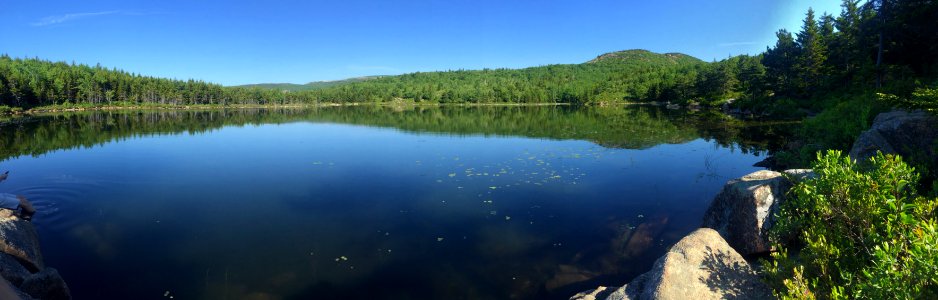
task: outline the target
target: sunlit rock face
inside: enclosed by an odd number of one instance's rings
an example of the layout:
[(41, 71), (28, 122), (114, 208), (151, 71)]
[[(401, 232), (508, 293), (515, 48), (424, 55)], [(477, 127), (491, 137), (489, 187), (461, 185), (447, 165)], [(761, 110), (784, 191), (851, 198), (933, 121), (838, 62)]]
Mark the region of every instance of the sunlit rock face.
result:
[(602, 299), (611, 300), (634, 299), (771, 299), (770, 289), (762, 283), (759, 277), (742, 256), (729, 246), (717, 232), (708, 228), (701, 228), (685, 237), (676, 244), (663, 256), (657, 260), (652, 270), (635, 278), (632, 282), (619, 288), (601, 287), (575, 295), (570, 299), (583, 300)]
[(768, 231), (775, 222), (775, 216), (778, 212), (780, 203), (784, 201), (788, 190), (792, 187), (793, 182), (812, 174), (810, 170), (785, 170), (786, 177), (783, 173), (764, 170), (755, 172), (730, 181), (725, 185), (723, 190), (716, 196), (705, 214), (702, 227), (714, 229), (720, 233), (733, 248), (743, 255), (747, 255), (768, 252), (771, 248), (768, 238)]
[(40, 251), (38, 237), (35, 229), (30, 222), (22, 219), (15, 215), (14, 211), (6, 209), (0, 209), (0, 249), (4, 254), (13, 256), (23, 264), (26, 269), (33, 270), (38, 270), (44, 268), (42, 257)]
[(923, 111), (911, 111), (897, 110), (877, 115), (870, 129), (864, 132), (858, 137), (849, 153), (850, 157), (860, 162), (865, 161), (874, 156), (879, 152), (886, 154), (898, 154), (908, 161), (935, 164), (934, 156), (938, 153), (938, 118)]
[(26, 300), (31, 299), (71, 299), (69, 289), (56, 269), (45, 267), (43, 262), (36, 231), (31, 223), (18, 217), (15, 212), (7, 209), (0, 209), (0, 274), (5, 282), (0, 282), (0, 299), (14, 299), (18, 298)]

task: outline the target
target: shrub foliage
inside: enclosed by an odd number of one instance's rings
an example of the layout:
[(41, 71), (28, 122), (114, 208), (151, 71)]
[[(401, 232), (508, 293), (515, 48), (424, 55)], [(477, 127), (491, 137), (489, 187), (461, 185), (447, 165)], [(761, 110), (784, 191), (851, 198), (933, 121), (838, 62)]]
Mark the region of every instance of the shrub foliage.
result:
[(829, 151), (825, 154), (819, 154), (814, 166), (816, 177), (803, 181), (791, 190), (792, 197), (782, 205), (777, 224), (771, 232), (778, 251), (773, 256), (773, 262), (765, 264), (767, 277), (781, 299), (834, 299), (857, 298), (886, 299), (938, 299), (938, 227), (935, 216), (938, 199), (921, 197), (915, 189), (919, 175), (899, 157), (879, 155), (871, 159), (868, 164), (857, 164), (839, 151)]

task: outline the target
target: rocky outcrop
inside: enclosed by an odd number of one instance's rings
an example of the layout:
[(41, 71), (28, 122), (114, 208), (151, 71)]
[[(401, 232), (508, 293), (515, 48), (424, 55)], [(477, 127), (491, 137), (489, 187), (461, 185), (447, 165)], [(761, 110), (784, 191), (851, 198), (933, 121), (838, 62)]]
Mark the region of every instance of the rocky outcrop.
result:
[(585, 300), (598, 299), (615, 300), (630, 299), (771, 299), (771, 291), (743, 258), (714, 230), (707, 228), (701, 228), (680, 240), (663, 256), (656, 261), (652, 270), (639, 276), (630, 283), (617, 289), (602, 287), (578, 294), (571, 299)]
[(684, 237), (663, 256), (657, 260), (652, 270), (633, 279), (631, 283), (618, 288), (601, 287), (580, 293), (570, 298), (578, 300), (667, 299), (772, 299), (771, 290), (762, 283), (761, 279), (745, 260), (742, 255), (763, 253), (771, 250), (767, 233), (774, 224), (775, 216), (788, 191), (797, 182), (816, 175), (809, 169), (794, 169), (781, 172), (767, 171), (758, 171), (728, 182), (720, 193), (716, 196), (705, 214), (702, 228)]
[(938, 152), (938, 118), (923, 111), (913, 111), (897, 110), (879, 114), (875, 119), (870, 129), (864, 132), (858, 137), (849, 153), (850, 157), (858, 161), (865, 161), (874, 156), (878, 150), (886, 154), (898, 154), (908, 159), (915, 160), (919, 158), (932, 160)]
[(36, 272), (44, 267), (39, 247), (38, 235), (30, 222), (22, 219), (13, 215), (11, 210), (2, 209), (0, 212), (0, 252), (13, 256), (23, 264), (27, 269)]
[(767, 252), (771, 250), (767, 234), (773, 224), (781, 202), (785, 199), (786, 192), (794, 185), (792, 179), (797, 180), (813, 174), (810, 170), (797, 169), (784, 171), (789, 176), (783, 176), (783, 173), (765, 170), (752, 173), (728, 182), (720, 193), (716, 196), (705, 214), (702, 227), (711, 228), (719, 232), (733, 248), (743, 255), (747, 255)]
[(615, 290), (604, 286), (599, 286), (597, 288), (579, 293), (575, 295), (570, 298), (572, 300), (598, 300), (607, 299), (610, 293), (611, 293)]
[(46, 268), (26, 278), (20, 287), (22, 291), (36, 299), (71, 299), (70, 292), (64, 281), (55, 268)]
[[(45, 267), (43, 262), (35, 229), (31, 223), (20, 218), (12, 210), (0, 209), (0, 275), (12, 290), (11, 292), (17, 295), (24, 300), (35, 299), (53, 300), (60, 299), (71, 299), (69, 289), (62, 278), (55, 269)], [(0, 297), (4, 290), (0, 287)]]

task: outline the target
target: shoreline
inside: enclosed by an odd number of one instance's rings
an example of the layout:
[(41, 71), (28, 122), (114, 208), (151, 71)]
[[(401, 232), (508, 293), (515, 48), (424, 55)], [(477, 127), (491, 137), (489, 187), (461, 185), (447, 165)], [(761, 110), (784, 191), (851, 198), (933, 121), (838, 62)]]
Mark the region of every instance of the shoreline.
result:
[[(71, 107), (73, 106), (46, 106), (1, 113), (0, 116), (17, 116), (50, 113), (94, 111), (144, 110), (203, 110), (226, 109), (297, 109), (331, 107), (371, 106), (382, 107), (443, 107), (447, 106), (454, 107), (535, 107), (558, 106), (576, 106), (575, 104), (555, 102), (545, 103), (410, 103), (391, 101), (393, 102), (370, 103), (361, 102), (345, 103), (286, 104), (241, 104), (231, 105), (209, 104), (175, 105), (166, 104), (98, 105)], [(664, 106), (664, 104), (652, 102), (603, 102), (584, 106), (606, 107), (619, 106)]]

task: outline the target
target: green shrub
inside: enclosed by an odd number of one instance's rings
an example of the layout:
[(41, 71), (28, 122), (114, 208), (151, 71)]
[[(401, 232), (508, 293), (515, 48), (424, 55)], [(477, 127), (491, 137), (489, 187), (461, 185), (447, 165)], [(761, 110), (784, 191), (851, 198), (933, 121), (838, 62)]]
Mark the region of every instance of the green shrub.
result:
[(911, 109), (920, 109), (932, 112), (938, 112), (938, 89), (926, 88), (916, 88), (909, 97), (900, 97), (895, 95), (879, 93), (877, 95), (879, 99), (894, 106)]
[(23, 111), (22, 108), (18, 107), (12, 107), (4, 105), (0, 105), (0, 115), (6, 115), (20, 113)]
[(837, 97), (820, 100), (821, 102), (830, 103), (830, 107), (813, 117), (806, 119), (796, 134), (797, 145), (775, 156), (781, 167), (792, 168), (800, 168), (809, 166), (819, 151), (830, 149), (845, 151), (849, 151), (857, 137), (862, 132), (868, 129), (876, 115), (887, 110), (889, 105), (881, 101), (877, 101), (870, 93), (865, 95), (849, 95), (842, 98)]
[(885, 299), (936, 299), (938, 295), (938, 227), (935, 220), (935, 209), (938, 205), (938, 199), (920, 197), (915, 188), (919, 175), (899, 157), (879, 155), (871, 159), (868, 167), (859, 166), (838, 151), (829, 151), (824, 155), (818, 154), (814, 169), (817, 176), (799, 183), (790, 192), (793, 196), (783, 203), (771, 235), (779, 251), (773, 255), (773, 262), (765, 264), (767, 278), (779, 297), (785, 299), (835, 299), (858, 298)]

